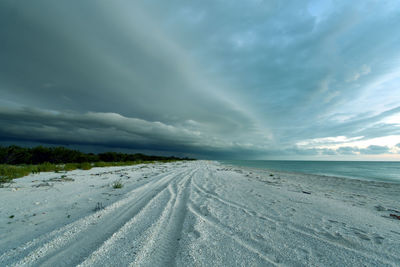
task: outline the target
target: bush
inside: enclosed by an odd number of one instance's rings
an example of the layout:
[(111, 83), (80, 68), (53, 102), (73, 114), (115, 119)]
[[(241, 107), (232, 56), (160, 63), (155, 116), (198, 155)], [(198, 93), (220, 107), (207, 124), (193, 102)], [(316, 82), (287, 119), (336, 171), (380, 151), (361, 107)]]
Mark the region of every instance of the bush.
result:
[(31, 172), (31, 168), (28, 166), (16, 166), (4, 165), (0, 165), (0, 183), (3, 183), (10, 182), (12, 179), (22, 177), (30, 174)]
[(107, 165), (105, 162), (101, 161), (99, 162), (94, 162), (94, 167), (106, 167)]
[(78, 165), (77, 167), (82, 170), (88, 170), (92, 168), (92, 165), (91, 164), (87, 162), (85, 162), (78, 164)]
[(68, 163), (66, 164), (65, 164), (63, 168), (65, 171), (69, 171), (76, 170), (78, 168), (77, 164), (73, 163)]
[(114, 152), (107, 152), (98, 154), (86, 153), (62, 147), (47, 147), (39, 146), (32, 148), (26, 148), (15, 146), (4, 147), (0, 146), (0, 164), (43, 164), (47, 162), (53, 164), (74, 163), (97, 162), (101, 161), (106, 162), (116, 162), (161, 161), (189, 160), (187, 157), (182, 159), (174, 157), (150, 156), (138, 153), (136, 154), (129, 154)]
[(43, 172), (55, 171), (57, 168), (55, 164), (52, 164), (48, 162), (45, 162), (45, 163), (37, 165), (36, 168), (36, 169), (38, 173)]
[(123, 185), (121, 181), (119, 180), (120, 181), (115, 181), (112, 185), (113, 188), (115, 189), (119, 189), (123, 187)]
[[(53, 171), (57, 172), (62, 171), (70, 171), (78, 169), (87, 170), (93, 167), (125, 166), (146, 163), (152, 163), (156, 161), (169, 162), (180, 160), (190, 160), (187, 158), (181, 159), (174, 157), (149, 156), (141, 154), (129, 154), (113, 152), (108, 152), (99, 154), (85, 153), (75, 150), (68, 149), (63, 147), (55, 147), (51, 148), (40, 146), (33, 148), (25, 148), (16, 146), (0, 147), (0, 184), (12, 181), (12, 179), (22, 177), (34, 173), (46, 172)], [(122, 183), (115, 183), (116, 188), (122, 188)]]

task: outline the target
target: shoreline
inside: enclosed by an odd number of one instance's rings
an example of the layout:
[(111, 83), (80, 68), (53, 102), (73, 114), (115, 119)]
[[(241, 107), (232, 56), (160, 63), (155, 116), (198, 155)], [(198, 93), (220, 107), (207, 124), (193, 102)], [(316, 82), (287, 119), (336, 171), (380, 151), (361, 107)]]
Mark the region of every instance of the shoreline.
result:
[(239, 168), (251, 171), (265, 173), (279, 173), (289, 175), (310, 176), (318, 177), (323, 178), (342, 179), (347, 180), (353, 180), (361, 182), (383, 183), (393, 184), (396, 185), (400, 185), (400, 181), (388, 180), (376, 180), (370, 179), (351, 176), (345, 176), (325, 174), (318, 174), (301, 172), (280, 170), (265, 168), (261, 168), (245, 166), (231, 164), (227, 164), (217, 161), (213, 161), (215, 162), (230, 168)]
[[(220, 160), (215, 160), (215, 162), (233, 167), (247, 168), (256, 170), (260, 171), (279, 172), (291, 174), (308, 175), (312, 175), (325, 177), (329, 177), (342, 178), (356, 180), (365, 181), (380, 182), (389, 183), (400, 184), (400, 175), (398, 179), (391, 178), (373, 177), (366, 177), (361, 174), (355, 175), (347, 175), (335, 173), (315, 173), (311, 172), (303, 171), (276, 169), (268, 167), (262, 167), (250, 166), (242, 165), (238, 163), (232, 163), (228, 161)], [(296, 163), (303, 162), (307, 163), (314, 162), (332, 162), (330, 161), (291, 161)], [(388, 161), (378, 161), (383, 163), (396, 163), (400, 164), (400, 162)], [(351, 161), (357, 163), (368, 163), (368, 161)], [(335, 161), (335, 163), (340, 162), (347, 163), (350, 161)], [(275, 162), (283, 162), (279, 160), (274, 161), (270, 160), (268, 161)], [(284, 162), (290, 162), (289, 160)], [(370, 161), (375, 163), (376, 161)]]

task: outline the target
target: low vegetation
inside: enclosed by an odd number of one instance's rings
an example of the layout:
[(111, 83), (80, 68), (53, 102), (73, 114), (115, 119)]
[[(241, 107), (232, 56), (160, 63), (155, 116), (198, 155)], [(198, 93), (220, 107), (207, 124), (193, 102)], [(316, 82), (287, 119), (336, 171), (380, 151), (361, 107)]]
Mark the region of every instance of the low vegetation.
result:
[(46, 163), (58, 164), (75, 163), (80, 163), (85, 164), (89, 162), (94, 163), (105, 164), (109, 162), (117, 162), (158, 161), (183, 160), (190, 160), (187, 158), (168, 157), (156, 156), (151, 156), (138, 153), (134, 154), (130, 154), (114, 152), (108, 152), (96, 154), (92, 153), (85, 153), (75, 150), (68, 149), (63, 147), (46, 147), (40, 146), (32, 148), (27, 148), (15, 146), (1, 147), (0, 145), (0, 164), (7, 164), (11, 165), (22, 164), (31, 164), (36, 165)]
[(32, 173), (48, 172), (50, 171), (59, 172), (76, 170), (77, 169), (88, 170), (94, 167), (99, 167), (122, 166), (158, 162), (168, 162), (180, 160), (191, 160), (187, 158), (152, 156), (141, 154), (129, 154), (113, 152), (109, 152), (97, 154), (89, 153), (83, 153), (76, 150), (72, 150), (62, 147), (57, 147), (49, 148), (40, 146), (32, 148), (24, 148), (16, 146), (0, 147), (0, 184), (10, 182), (15, 178), (23, 177)]
[(123, 187), (123, 185), (121, 181), (115, 181), (112, 185), (113, 188), (115, 189), (119, 189)]

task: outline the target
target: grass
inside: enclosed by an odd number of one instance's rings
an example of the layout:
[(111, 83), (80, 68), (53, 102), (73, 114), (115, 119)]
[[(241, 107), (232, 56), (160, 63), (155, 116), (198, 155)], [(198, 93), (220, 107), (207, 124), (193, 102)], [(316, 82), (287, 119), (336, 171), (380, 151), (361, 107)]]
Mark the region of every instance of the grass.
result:
[(92, 168), (92, 164), (87, 162), (83, 162), (85, 163), (79, 163), (77, 167), (79, 169), (86, 170), (90, 170)]
[(64, 171), (69, 171), (76, 170), (78, 168), (77, 164), (73, 163), (68, 163), (64, 165), (63, 168)]
[(4, 183), (12, 181), (12, 179), (25, 176), (30, 174), (32, 171), (31, 169), (23, 166), (4, 165), (0, 165), (0, 183)]
[[(0, 164), (0, 185), (4, 183), (10, 183), (13, 179), (23, 177), (28, 175), (32, 173), (48, 172), (53, 171), (55, 172), (70, 171), (78, 169), (87, 170), (91, 169), (93, 167), (99, 167), (122, 166), (126, 166), (147, 163), (154, 163), (157, 161), (145, 161), (139, 160), (141, 161), (119, 162), (98, 162), (90, 163), (86, 162), (82, 163), (76, 163), (56, 164), (46, 163), (35, 165), (16, 165)], [(162, 160), (159, 162), (169, 162), (174, 160), (165, 161), (167, 160)]]
[[(147, 164), (151, 163), (155, 163), (157, 161), (147, 161), (137, 160), (139, 161), (135, 161), (117, 162), (105, 162), (99, 161), (101, 162), (95, 162), (93, 163), (93, 167), (104, 167), (121, 166), (125, 166), (141, 164), (145, 163)], [(165, 161), (161, 161), (159, 162), (163, 162)]]

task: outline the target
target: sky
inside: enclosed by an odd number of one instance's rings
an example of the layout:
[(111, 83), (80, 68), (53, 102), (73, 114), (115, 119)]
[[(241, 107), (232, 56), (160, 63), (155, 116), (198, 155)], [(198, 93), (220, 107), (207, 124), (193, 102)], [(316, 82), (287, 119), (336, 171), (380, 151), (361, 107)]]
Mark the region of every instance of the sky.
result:
[(121, 151), (215, 159), (293, 159), (316, 160), (400, 160), (400, 1), (381, 0), (269, 1), (184, 0), (60, 0), (1, 0), (0, 9), (0, 145), (60, 145), (91, 151)]

